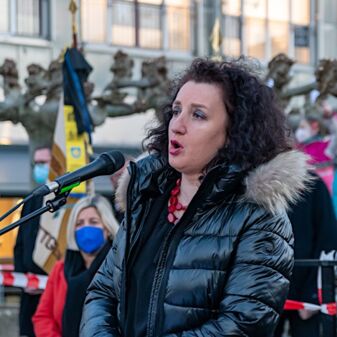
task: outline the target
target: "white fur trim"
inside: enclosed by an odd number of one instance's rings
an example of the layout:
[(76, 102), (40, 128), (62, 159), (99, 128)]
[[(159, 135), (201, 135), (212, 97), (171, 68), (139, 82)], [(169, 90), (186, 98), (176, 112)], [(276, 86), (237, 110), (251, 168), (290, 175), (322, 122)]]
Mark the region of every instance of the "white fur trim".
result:
[(305, 154), (295, 150), (281, 153), (270, 161), (260, 166), (248, 174), (244, 182), (246, 187), (246, 191), (243, 197), (244, 200), (253, 202), (262, 206), (274, 214), (287, 210), (289, 203), (293, 203), (300, 199), (302, 193), (310, 187), (310, 182), (313, 178), (309, 173), (310, 166), (307, 164), (309, 157)]

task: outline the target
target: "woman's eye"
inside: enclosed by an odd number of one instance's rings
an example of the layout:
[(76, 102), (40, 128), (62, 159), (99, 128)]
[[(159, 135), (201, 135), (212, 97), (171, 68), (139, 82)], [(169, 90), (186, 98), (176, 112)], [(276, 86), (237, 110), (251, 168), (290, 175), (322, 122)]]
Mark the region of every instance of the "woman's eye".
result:
[(172, 112), (173, 115), (175, 115), (179, 114), (181, 109), (178, 107), (173, 107)]
[(194, 111), (193, 116), (194, 117), (198, 119), (206, 119), (206, 115), (203, 111), (199, 110), (195, 110), (197, 111)]

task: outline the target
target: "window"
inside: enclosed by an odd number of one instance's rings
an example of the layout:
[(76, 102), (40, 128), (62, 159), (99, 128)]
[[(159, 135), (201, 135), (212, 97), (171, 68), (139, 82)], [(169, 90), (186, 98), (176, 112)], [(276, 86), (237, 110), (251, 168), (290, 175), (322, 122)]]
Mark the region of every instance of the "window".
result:
[(248, 55), (254, 57), (261, 59), (265, 59), (266, 43), (266, 24), (267, 4), (266, 0), (244, 0), (245, 30), (245, 38), (246, 50)]
[(4, 14), (1, 16), (0, 25), (0, 33), (5, 33), (9, 32), (9, 6), (8, 1), (10, 0), (0, 0), (0, 12)]
[(321, 0), (320, 4), (322, 12), (322, 18), (323, 20), (321, 28), (324, 41), (321, 46), (320, 55), (324, 55), (325, 58), (337, 58), (337, 42), (336, 44), (337, 38), (337, 0)]
[[(264, 60), (268, 60), (277, 54), (282, 52), (288, 54), (300, 63), (310, 63), (311, 57), (310, 53), (313, 37), (311, 33), (312, 30), (310, 16), (310, 0), (288, 0), (284, 1), (276, 0), (222, 0), (222, 13), (223, 53), (227, 55), (231, 55), (238, 56), (241, 50), (244, 54)], [(327, 1), (335, 1), (333, 0), (324, 0)]]
[(222, 26), (223, 36), (222, 42), (223, 52), (226, 55), (235, 56), (239, 56), (241, 53), (241, 10), (240, 1), (234, 1), (224, 0), (222, 4), (222, 13), (223, 17), (222, 21), (223, 27)]
[(138, 29), (139, 38), (138, 39), (138, 44), (140, 47), (157, 49), (162, 48), (162, 38), (161, 34), (162, 30), (162, 15), (161, 11), (162, 9), (158, 1), (155, 2), (158, 2), (153, 4), (149, 3), (138, 3), (138, 13), (139, 18), (137, 20), (139, 26), (135, 28)]
[(0, 9), (1, 13), (7, 13), (7, 15), (2, 15), (0, 26), (0, 33), (32, 37), (49, 38), (50, 34), (49, 27), (49, 0), (0, 0)]
[(246, 47), (248, 55), (256, 58), (263, 59), (265, 58), (266, 42), (266, 26), (265, 19), (259, 18), (250, 17), (245, 20), (246, 25), (245, 29), (246, 35)]
[(290, 15), (289, 6), (289, 1), (268, 0), (268, 28), (270, 47), (270, 56), (273, 57), (280, 53), (288, 53), (289, 39), (289, 13)]
[[(111, 6), (112, 18), (111, 31), (112, 29), (112, 41), (107, 41), (114, 43), (112, 44), (127, 46), (136, 46), (136, 41), (135, 22), (136, 14), (135, 7), (133, 3), (128, 1), (113, 1)], [(86, 39), (86, 37), (83, 38)]]
[(224, 31), (223, 46), (223, 50), (224, 54), (234, 56), (239, 56), (241, 53), (241, 25), (240, 18), (235, 16), (226, 16), (224, 19)]
[(168, 48), (175, 50), (187, 51), (191, 49), (191, 23), (190, 16), (191, 18), (190, 0), (166, 0), (166, 12), (167, 16), (168, 36)]
[(106, 38), (106, 30), (107, 18), (106, 16), (107, 0), (82, 0), (81, 12), (82, 20), (85, 24), (82, 24), (82, 29), (83, 35), (87, 37), (90, 41), (99, 43), (103, 43)]
[(191, 19), (190, 0), (85, 0), (81, 0), (82, 36), (83, 40), (87, 42), (100, 43), (107, 43), (122, 46), (147, 48), (156, 49), (169, 49), (187, 51), (191, 49), (190, 43), (191, 35)]
[(298, 0), (296, 1), (292, 1), (291, 14), (291, 26), (294, 42), (294, 56), (297, 61), (301, 63), (308, 64), (310, 61), (310, 0)]

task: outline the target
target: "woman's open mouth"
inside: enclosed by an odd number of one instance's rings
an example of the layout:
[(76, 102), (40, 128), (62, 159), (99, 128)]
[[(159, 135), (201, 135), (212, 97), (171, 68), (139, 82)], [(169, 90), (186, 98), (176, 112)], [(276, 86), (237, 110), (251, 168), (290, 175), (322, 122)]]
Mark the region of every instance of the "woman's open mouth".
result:
[(170, 143), (169, 151), (170, 155), (177, 155), (182, 151), (184, 147), (177, 141), (175, 140), (171, 140)]

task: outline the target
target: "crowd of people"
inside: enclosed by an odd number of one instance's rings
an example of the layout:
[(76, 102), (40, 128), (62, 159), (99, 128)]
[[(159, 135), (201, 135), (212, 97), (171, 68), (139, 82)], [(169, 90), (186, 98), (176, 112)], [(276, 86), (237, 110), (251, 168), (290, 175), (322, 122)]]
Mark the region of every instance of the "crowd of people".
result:
[[(20, 335), (29, 337), (116, 336), (148, 337), (165, 336), (175, 337), (212, 336), (281, 337), (284, 332), (284, 321), (289, 320), (291, 337), (319, 337), (319, 316), (307, 311), (282, 312), (287, 298), (317, 304), (317, 268), (294, 268), (294, 259), (318, 259), (321, 250), (337, 250), (337, 226), (333, 203), (335, 139), (326, 139), (320, 115), (305, 116), (291, 132), (285, 113), (279, 106), (273, 90), (263, 83), (244, 62), (197, 59), (175, 79), (168, 105), (163, 107), (163, 118), (159, 125), (150, 130), (145, 142), (147, 155), (133, 161), (111, 178), (116, 192), (112, 202), (99, 195), (86, 196), (73, 205), (67, 227), (67, 249), (64, 258), (55, 264), (43, 294), (22, 294), (20, 314)], [(15, 269), (21, 272), (44, 273), (32, 262), (33, 236), (39, 225), (39, 219), (20, 228), (15, 251)], [(41, 205), (42, 200), (36, 200), (28, 212)], [(41, 168), (33, 170), (40, 176), (39, 183), (43, 183)], [(20, 260), (29, 258), (27, 265)]]

